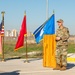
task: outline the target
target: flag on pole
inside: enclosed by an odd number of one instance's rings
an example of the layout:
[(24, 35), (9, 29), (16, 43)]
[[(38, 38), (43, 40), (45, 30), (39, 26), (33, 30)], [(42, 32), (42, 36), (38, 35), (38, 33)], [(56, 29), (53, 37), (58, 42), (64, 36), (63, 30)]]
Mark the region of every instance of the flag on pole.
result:
[(36, 43), (38, 43), (42, 40), (44, 35), (47, 34), (47, 35), (51, 34), (55, 34), (55, 30), (54, 21), (54, 13), (47, 21), (34, 31), (34, 33), (33, 33), (35, 37)]
[(2, 35), (1, 37), (2, 33), (2, 23), (1, 21), (0, 28), (0, 54), (2, 54)]
[(44, 28), (44, 32), (43, 45), (43, 65), (44, 67), (48, 67), (55, 68), (56, 66), (55, 53), (56, 46), (55, 37), (55, 15), (53, 14), (50, 19), (46, 24)]
[(27, 33), (26, 22), (26, 15), (25, 13), (23, 20), (20, 31), (17, 42), (15, 48), (15, 50), (19, 50), (18, 49), (24, 46), (24, 35), (28, 34)]
[(34, 33), (33, 33), (35, 37), (36, 43), (39, 43), (43, 38), (43, 66), (46, 67), (50, 67), (54, 68), (56, 66), (55, 55), (56, 42), (55, 41), (55, 16), (53, 13), (52, 15), (47, 21), (34, 31)]

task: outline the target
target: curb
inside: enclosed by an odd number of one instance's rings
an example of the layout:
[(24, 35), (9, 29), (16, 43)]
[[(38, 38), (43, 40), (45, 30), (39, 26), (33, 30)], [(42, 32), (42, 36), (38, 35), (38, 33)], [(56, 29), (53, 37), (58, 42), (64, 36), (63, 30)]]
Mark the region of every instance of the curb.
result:
[(68, 62), (75, 62), (75, 58), (69, 57), (67, 59)]

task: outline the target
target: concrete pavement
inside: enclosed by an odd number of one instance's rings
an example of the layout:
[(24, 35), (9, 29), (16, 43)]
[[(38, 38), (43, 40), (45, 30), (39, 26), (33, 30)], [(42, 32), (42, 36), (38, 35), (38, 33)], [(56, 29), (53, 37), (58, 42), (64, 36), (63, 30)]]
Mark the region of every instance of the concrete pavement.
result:
[(75, 62), (68, 62), (67, 70), (65, 71), (55, 70), (55, 71), (51, 68), (43, 67), (43, 63), (42, 65), (43, 61), (42, 59), (29, 59), (30, 63), (24, 63), (25, 59), (11, 59), (13, 60), (8, 60), (5, 62), (0, 62), (0, 75), (60, 75), (58, 74), (63, 75), (75, 75)]

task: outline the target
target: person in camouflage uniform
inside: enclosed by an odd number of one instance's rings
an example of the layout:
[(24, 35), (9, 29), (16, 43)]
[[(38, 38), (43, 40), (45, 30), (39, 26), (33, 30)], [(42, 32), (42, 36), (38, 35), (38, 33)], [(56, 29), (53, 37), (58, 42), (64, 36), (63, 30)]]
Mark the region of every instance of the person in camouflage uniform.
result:
[(63, 26), (63, 20), (61, 19), (60, 18), (57, 22), (59, 27), (56, 32), (56, 54), (55, 52), (56, 56), (56, 68), (52, 69), (55, 70), (66, 70), (67, 62), (67, 52), (68, 44), (69, 32), (68, 28)]

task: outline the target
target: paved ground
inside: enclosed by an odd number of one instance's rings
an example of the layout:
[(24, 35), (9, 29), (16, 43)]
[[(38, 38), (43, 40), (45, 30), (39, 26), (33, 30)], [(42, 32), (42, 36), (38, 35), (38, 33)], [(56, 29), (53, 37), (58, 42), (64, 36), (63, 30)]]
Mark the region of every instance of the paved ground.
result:
[(75, 75), (75, 62), (69, 62), (67, 68), (67, 70), (65, 71), (58, 71), (60, 70), (56, 71), (52, 70), (52, 68), (43, 67), (42, 63), (42, 59), (29, 59), (30, 63), (24, 63), (25, 59), (11, 59), (13, 60), (8, 60), (5, 62), (0, 62), (0, 75)]

